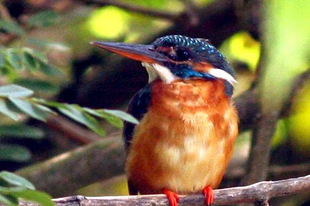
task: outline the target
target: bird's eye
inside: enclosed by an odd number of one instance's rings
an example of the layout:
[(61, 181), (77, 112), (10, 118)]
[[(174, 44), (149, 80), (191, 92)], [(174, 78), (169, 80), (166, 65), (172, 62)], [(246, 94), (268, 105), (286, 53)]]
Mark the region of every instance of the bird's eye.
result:
[(177, 57), (179, 61), (185, 61), (191, 58), (189, 51), (182, 49), (178, 49), (176, 52)]

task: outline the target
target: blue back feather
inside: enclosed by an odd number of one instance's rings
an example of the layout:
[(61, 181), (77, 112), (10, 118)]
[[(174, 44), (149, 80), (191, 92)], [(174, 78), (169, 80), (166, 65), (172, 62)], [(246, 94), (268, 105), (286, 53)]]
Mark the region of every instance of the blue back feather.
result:
[[(139, 120), (141, 120), (145, 113), (147, 112), (151, 98), (151, 83), (150, 83), (136, 93), (133, 97), (129, 103), (128, 109), (127, 112)], [(131, 123), (125, 122), (124, 126), (123, 135), (125, 142), (125, 146), (127, 151), (128, 151), (133, 135), (134, 130), (136, 126), (136, 125)]]

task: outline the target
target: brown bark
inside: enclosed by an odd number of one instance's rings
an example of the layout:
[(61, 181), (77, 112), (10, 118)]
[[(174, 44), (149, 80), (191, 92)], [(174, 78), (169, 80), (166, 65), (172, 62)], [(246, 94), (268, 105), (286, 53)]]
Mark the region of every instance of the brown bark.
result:
[[(268, 200), (274, 197), (288, 196), (289, 195), (305, 192), (310, 190), (310, 175), (307, 176), (277, 181), (266, 181), (257, 183), (249, 186), (215, 190), (214, 193), (215, 194), (214, 205), (231, 205), (241, 203), (263, 203), (268, 204)], [(142, 195), (138, 196), (116, 196), (96, 197), (74, 196), (54, 199), (54, 202), (59, 206), (115, 206), (136, 206), (140, 205), (147, 206), (168, 206), (169, 204), (165, 195)], [(205, 206), (205, 198), (200, 194), (195, 195), (180, 195), (179, 206)], [(21, 206), (37, 206), (37, 204), (26, 202), (21, 202)]]

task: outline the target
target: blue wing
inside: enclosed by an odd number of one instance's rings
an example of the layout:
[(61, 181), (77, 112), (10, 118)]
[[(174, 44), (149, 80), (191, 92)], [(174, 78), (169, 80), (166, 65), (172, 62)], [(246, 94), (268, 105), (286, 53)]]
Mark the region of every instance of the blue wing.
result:
[[(147, 112), (149, 105), (151, 97), (151, 85), (149, 84), (137, 92), (131, 100), (129, 104), (127, 112), (136, 118), (136, 119), (141, 120), (145, 113)], [(123, 135), (125, 143), (125, 145), (127, 153), (128, 153), (129, 149), (136, 125), (125, 121), (124, 126)], [(130, 180), (128, 180), (128, 184), (129, 194), (132, 195), (136, 195), (138, 194), (138, 190)]]
[[(127, 112), (136, 118), (136, 119), (141, 120), (144, 114), (147, 112), (149, 105), (151, 97), (151, 84), (149, 84), (140, 90), (134, 95), (129, 104)], [(133, 135), (134, 131), (136, 125), (128, 122), (125, 122), (124, 126), (123, 135), (127, 152), (128, 152)]]

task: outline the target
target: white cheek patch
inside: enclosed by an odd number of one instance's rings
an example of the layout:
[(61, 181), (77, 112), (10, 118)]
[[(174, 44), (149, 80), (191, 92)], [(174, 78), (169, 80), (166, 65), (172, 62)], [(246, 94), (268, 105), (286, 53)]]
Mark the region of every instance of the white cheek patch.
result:
[[(142, 64), (146, 69), (148, 73), (149, 79), (149, 83), (153, 81), (159, 77), (165, 84), (168, 84), (179, 78), (172, 73), (168, 68), (158, 64), (154, 63), (153, 64), (145, 62), (142, 62)], [(232, 85), (233, 85), (237, 82), (232, 75), (221, 69), (212, 68), (207, 72), (211, 75), (217, 78), (222, 79), (228, 82)]]
[(165, 84), (168, 84), (177, 79), (178, 79), (168, 68), (158, 64), (154, 63), (155, 64), (145, 63), (147, 62), (142, 62), (142, 64), (147, 70), (149, 77), (149, 82), (151, 82), (159, 77)]
[(213, 76), (217, 78), (219, 78), (225, 80), (231, 84), (232, 85), (234, 85), (236, 82), (237, 84), (237, 82), (232, 75), (231, 75), (225, 71), (221, 69), (220, 69), (213, 68), (209, 70), (208, 73)]
[(147, 62), (142, 62), (142, 66), (145, 67), (148, 73), (148, 83), (152, 82), (153, 81), (159, 77), (157, 73), (154, 69), (152, 65), (153, 64), (145, 63)]

